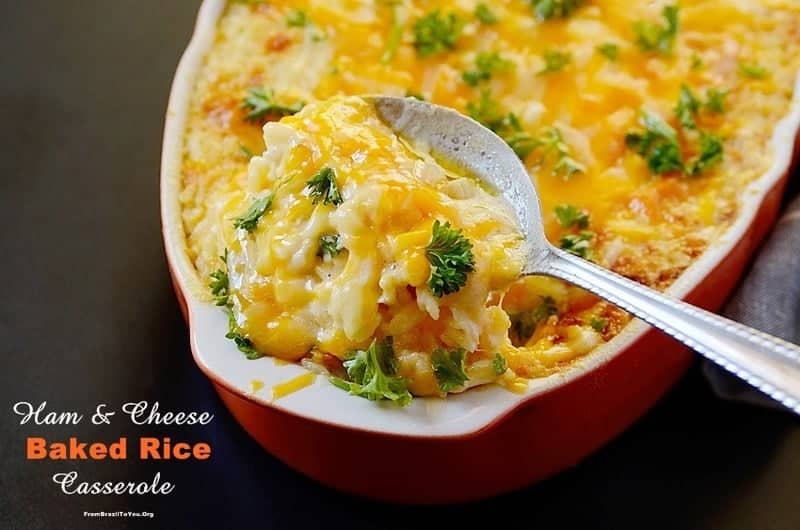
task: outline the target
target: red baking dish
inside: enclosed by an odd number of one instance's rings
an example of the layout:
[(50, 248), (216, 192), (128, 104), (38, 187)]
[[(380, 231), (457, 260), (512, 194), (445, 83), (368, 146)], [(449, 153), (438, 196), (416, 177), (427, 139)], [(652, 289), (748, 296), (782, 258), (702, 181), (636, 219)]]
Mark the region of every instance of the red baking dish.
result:
[[(195, 34), (177, 70), (167, 113), (161, 179), (163, 237), (174, 285), (189, 325), (193, 356), (235, 418), (265, 449), (299, 471), (337, 489), (372, 498), (408, 503), (444, 503), (484, 498), (546, 478), (577, 463), (628, 427), (657, 401), (679, 379), (693, 361), (691, 352), (635, 319), (619, 335), (561, 373), (532, 382), (525, 394), (514, 394), (497, 387), (482, 387), (443, 399), (418, 398), (408, 408), (388, 407), (346, 395), (319, 376), (309, 387), (276, 401), (252, 385), (255, 379), (266, 388), (304, 372), (305, 368), (269, 359), (246, 361), (224, 337), (227, 317), (202, 295), (205, 288), (187, 255), (178, 199), (183, 138), (189, 95), (206, 50), (210, 46), (224, 1), (210, 0), (202, 5)], [(740, 213), (728, 230), (669, 288), (668, 293), (714, 311), (718, 309), (735, 286), (750, 259), (776, 219), (795, 148), (800, 116), (800, 102), (796, 97), (791, 113), (776, 125), (773, 141), (775, 156), (771, 169), (743, 192)], [(371, 467), (368, 473), (353, 473), (366, 462), (385, 463)], [(391, 464), (383, 457), (391, 453)]]

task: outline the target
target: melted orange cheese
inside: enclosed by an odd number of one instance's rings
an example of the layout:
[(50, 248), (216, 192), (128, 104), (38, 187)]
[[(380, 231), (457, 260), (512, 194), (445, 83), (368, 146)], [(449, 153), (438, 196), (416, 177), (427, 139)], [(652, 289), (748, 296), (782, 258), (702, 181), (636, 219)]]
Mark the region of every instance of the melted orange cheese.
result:
[[(476, 180), (446, 171), (430, 156), (409, 146), (380, 121), (372, 105), (357, 97), (338, 97), (308, 106), (298, 114), (264, 126), (265, 152), (251, 161), (246, 196), (230, 202), (222, 230), (225, 238), (231, 307), (237, 327), (258, 350), (283, 359), (298, 360), (314, 348), (343, 359), (349, 351), (367, 348), (374, 338), (393, 337), (400, 372), (406, 374), (417, 394), (438, 394), (431, 377), (421, 377), (432, 350), (461, 348), (474, 353), (469, 366), (475, 380), (492, 380), (498, 376), (490, 370), (480, 374), (480, 360), (490, 358), (508, 343), (508, 318), (497, 301), (519, 275), (523, 262), (522, 238), (513, 213), (505, 203), (482, 188)], [(458, 227), (471, 242), (474, 265), (467, 284), (456, 293), (438, 298), (428, 285), (431, 269), (425, 250), (431, 239), (434, 220)], [(342, 197), (342, 204), (316, 202), (309, 197), (308, 181), (324, 168), (331, 168)], [(249, 203), (269, 193), (273, 202), (253, 231), (237, 228), (229, 220), (246, 209)], [(320, 256), (320, 238), (328, 234), (337, 234), (342, 251), (335, 255)]]
[[(454, 14), (464, 26), (452, 49), (423, 58), (414, 46), (414, 25), (434, 8), (427, 1), (316, 0), (275, 2), (232, 2), (220, 20), (216, 40), (198, 80), (190, 108), (184, 157), (182, 204), (189, 251), (204, 278), (218, 266), (217, 256), (236, 239), (229, 219), (243, 210), (254, 191), (268, 189), (269, 181), (258, 182), (240, 148), (263, 152), (261, 124), (245, 121), (241, 103), (249, 86), (273, 89), (276, 100), (287, 105), (320, 101), (336, 96), (370, 93), (401, 95), (412, 93), (465, 112), (487, 91), (502, 113), (515, 113), (522, 129), (535, 137), (556, 127), (569, 154), (584, 170), (567, 178), (552, 171), (552, 164), (535, 152), (524, 159), (542, 199), (548, 235), (556, 244), (568, 232), (554, 214), (555, 206), (568, 203), (589, 214), (594, 261), (655, 288), (666, 288), (737, 216), (740, 192), (772, 164), (770, 140), (775, 123), (788, 112), (800, 61), (800, 4), (792, 0), (681, 0), (680, 26), (670, 53), (644, 51), (636, 42), (635, 22), (664, 23), (660, 12), (671, 1), (634, 2), (591, 0), (566, 18), (537, 21), (529, 2), (521, 0), (484, 1), (499, 20), (487, 26), (473, 15), (478, 0), (451, 0), (435, 3), (442, 15)], [(615, 335), (628, 319), (625, 314), (578, 289), (547, 278), (523, 278), (495, 300), (514, 321), (548, 304), (528, 338), (498, 347), (517, 376), (534, 377), (551, 373)], [(683, 84), (703, 99), (709, 90), (727, 91), (724, 113), (697, 112), (697, 127), (721, 138), (724, 148), (723, 160), (698, 177), (653, 175), (644, 158), (625, 146), (625, 133), (640, 129), (638, 117), (643, 108), (680, 129), (674, 110)], [(316, 347), (340, 355), (346, 348), (364, 344), (374, 332), (403, 334), (411, 330), (419, 337), (442, 337), (439, 320), (399, 324), (417, 316), (399, 312), (394, 330), (375, 308), (380, 296), (374, 268), (364, 273), (373, 291), (351, 310), (352, 321), (319, 331), (268, 304), (254, 304), (241, 314), (272, 323), (286, 333), (275, 336), (268, 329), (251, 332), (255, 342), (291, 360)], [(407, 286), (424, 283), (428, 267), (419, 252), (433, 215), (459, 215), (424, 193), (406, 189), (404, 194), (385, 196), (375, 207), (392, 214), (376, 225), (375, 237), (391, 238), (402, 258)], [(297, 308), (312, 304), (307, 293), (284, 274), (284, 265), (260, 258), (255, 271), (271, 285), (252, 295)], [(299, 172), (292, 193), (300, 193), (300, 181), (314, 168), (303, 166), (307, 157), (346, 159), (346, 131), (337, 128), (338, 117), (320, 125), (314, 152), (292, 151)], [(463, 72), (474, 69), (478, 53), (496, 52), (512, 65), (474, 87), (463, 80)], [(403, 369), (419, 393), (432, 393), (429, 365), (413, 357)], [(314, 211), (301, 200), (280, 213), (288, 233)], [(561, 71), (542, 73), (547, 51), (569, 54), (569, 61)], [(680, 144), (687, 158), (697, 155), (697, 131), (683, 131)], [(358, 147), (395, 152), (377, 138), (354, 137)], [(352, 247), (364, 256), (375, 252), (376, 242), (366, 236)], [(299, 27), (286, 24), (291, 10), (303, 10), (309, 23)], [(759, 79), (742, 74), (742, 65), (758, 65), (768, 73)], [(610, 42), (618, 47), (616, 61), (604, 56), (596, 48)], [(353, 189), (369, 188), (370, 182), (348, 174)], [(287, 126), (305, 128), (300, 115), (286, 119)], [(399, 45), (390, 54), (392, 34), (399, 32)], [(381, 172), (398, 162), (386, 156)], [(424, 350), (429, 345), (413, 344), (408, 351)], [(346, 271), (348, 277), (358, 277), (360, 271)]]

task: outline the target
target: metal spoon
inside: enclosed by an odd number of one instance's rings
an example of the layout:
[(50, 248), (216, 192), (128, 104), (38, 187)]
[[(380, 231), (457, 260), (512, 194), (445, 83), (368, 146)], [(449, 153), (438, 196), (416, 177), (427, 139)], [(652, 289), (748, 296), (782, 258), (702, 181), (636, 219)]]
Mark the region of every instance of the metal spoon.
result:
[(495, 134), (477, 122), (453, 110), (410, 98), (372, 96), (365, 98), (373, 103), (379, 115), (395, 132), (431, 149), (434, 154), (464, 168), (500, 192), (514, 209), (527, 242), (527, 261), (523, 275), (539, 274), (559, 278), (581, 287), (613, 303), (668, 334), (739, 377), (800, 415), (800, 347), (662, 294), (551, 245), (545, 237), (539, 198), (527, 170), (509, 146)]

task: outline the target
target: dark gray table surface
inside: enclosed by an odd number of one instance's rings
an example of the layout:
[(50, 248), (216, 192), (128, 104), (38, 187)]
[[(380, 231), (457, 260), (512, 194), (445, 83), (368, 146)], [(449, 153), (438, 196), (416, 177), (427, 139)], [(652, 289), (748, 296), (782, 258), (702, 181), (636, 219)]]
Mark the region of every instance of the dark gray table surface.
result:
[[(800, 525), (800, 423), (786, 414), (717, 401), (695, 368), (667, 397), (631, 429), (582, 464), (542, 484), (485, 502), (458, 506), (417, 508), (386, 505), (353, 498), (315, 484), (262, 451), (233, 421), (190, 358), (186, 329), (171, 291), (160, 236), (158, 181), (163, 116), (173, 71), (190, 35), (198, 1), (31, 1), (2, 1), (0, 16), (0, 354), (0, 528), (111, 528), (133, 526), (161, 528), (448, 528), (511, 523), (533, 528), (799, 529)], [(161, 434), (178, 439), (209, 441), (213, 446), (213, 459), (203, 462), (49, 462), (24, 460), (25, 437), (39, 434), (54, 439), (70, 436), (98, 440)], [(58, 409), (90, 410), (98, 401), (116, 404), (144, 399), (161, 403), (162, 408), (210, 410), (217, 416), (211, 426), (136, 430), (123, 423), (97, 427), (88, 422), (71, 428), (20, 426), (11, 411), (12, 402), (46, 400)], [(157, 471), (178, 486), (168, 498), (63, 496), (51, 481), (52, 473), (74, 469), (90, 480), (145, 480)], [(83, 519), (81, 512), (131, 510), (155, 511), (153, 521)], [(363, 465), (391, 465), (391, 455), (383, 462)]]

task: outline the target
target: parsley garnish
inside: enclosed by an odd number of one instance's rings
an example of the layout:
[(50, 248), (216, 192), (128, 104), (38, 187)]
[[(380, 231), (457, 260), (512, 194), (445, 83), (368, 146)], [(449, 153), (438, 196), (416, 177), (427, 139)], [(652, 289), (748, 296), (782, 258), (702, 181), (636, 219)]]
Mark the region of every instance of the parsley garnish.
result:
[(480, 82), (489, 80), (493, 72), (506, 72), (514, 68), (515, 64), (512, 61), (502, 58), (498, 52), (482, 52), (477, 55), (475, 63), (476, 69), (463, 72), (462, 79), (468, 84), (472, 86), (477, 86)]
[(532, 310), (519, 313), (510, 316), (511, 324), (510, 332), (516, 337), (516, 344), (521, 344), (528, 340), (533, 334), (539, 323), (545, 320), (552, 315), (556, 315), (558, 311), (555, 301), (552, 297), (546, 296), (542, 298), (542, 302)]
[(462, 233), (461, 229), (452, 229), (449, 222), (442, 224), (437, 219), (433, 224), (431, 241), (426, 248), (426, 256), (431, 266), (431, 274), (427, 284), (435, 296), (439, 297), (459, 291), (466, 283), (468, 273), (474, 271), (474, 256), (472, 252), (472, 243)]
[(287, 25), (290, 27), (304, 27), (309, 24), (309, 20), (307, 16), (306, 12), (299, 9), (293, 9), (287, 14), (286, 19)]
[(309, 191), (309, 195), (312, 199), (313, 204), (318, 204), (321, 200), (323, 204), (332, 204), (336, 206), (340, 205), (343, 201), (336, 179), (335, 171), (329, 167), (323, 167), (319, 172), (308, 181), (306, 187)]
[(210, 274), (211, 280), (209, 284), (215, 305), (220, 306), (226, 306), (228, 314), (228, 331), (225, 336), (234, 342), (238, 350), (245, 354), (246, 358), (252, 360), (265, 356), (256, 350), (252, 341), (243, 335), (239, 329), (233, 312), (231, 307), (230, 292), (230, 284), (227, 269), (227, 265), (228, 249), (226, 248), (223, 256), (219, 257), (224, 266)]
[(269, 194), (253, 202), (246, 212), (240, 216), (234, 219), (234, 227), (243, 229), (251, 233), (257, 226), (261, 218), (270, 207), (273, 200), (273, 195)]
[(537, 140), (536, 149), (540, 151), (540, 157), (537, 163), (542, 164), (548, 157), (555, 156), (555, 161), (551, 173), (556, 176), (561, 176), (566, 179), (577, 173), (584, 173), (586, 170), (585, 166), (572, 158), (569, 154), (569, 148), (564, 141), (560, 131), (555, 127), (551, 127), (545, 131), (541, 137)]
[(711, 88), (706, 91), (706, 101), (702, 102), (696, 97), (686, 85), (682, 85), (680, 91), (678, 103), (675, 108), (675, 112), (682, 127), (688, 129), (696, 129), (696, 123), (695, 118), (701, 108), (713, 113), (724, 113), (726, 109), (724, 99), (728, 91)]
[(580, 257), (588, 259), (591, 257), (591, 242), (594, 237), (594, 233), (590, 231), (584, 230), (576, 234), (568, 234), (563, 236), (560, 241), (560, 248)]
[(374, 401), (383, 400), (393, 401), (402, 406), (407, 405), (412, 399), (405, 380), (396, 375), (396, 362), (394, 355), (391, 336), (379, 342), (375, 339), (367, 350), (357, 350), (349, 353), (343, 364), (347, 374), (347, 380), (336, 377), (330, 377), (331, 383), (353, 395)]
[[(723, 144), (719, 138), (709, 133), (701, 131), (699, 151), (698, 156), (686, 165), (678, 141), (677, 132), (658, 116), (642, 110), (640, 122), (645, 129), (644, 133), (636, 132), (627, 134), (625, 140), (628, 147), (636, 150), (638, 154), (646, 158), (651, 171), (656, 174), (661, 174), (681, 171), (691, 176), (695, 176), (721, 161), (723, 154)], [(711, 88), (707, 93), (707, 102), (701, 103), (686, 86), (682, 86), (678, 104), (675, 111), (680, 123), (684, 129), (696, 129), (695, 116), (701, 107), (713, 112), (724, 111), (724, 93)]]
[(403, 23), (398, 13), (398, 5), (394, 2), (392, 5), (392, 24), (385, 49), (381, 57), (381, 61), (383, 64), (387, 64), (391, 62), (401, 41), (403, 32)]
[(328, 234), (320, 237), (319, 248), (317, 255), (323, 257), (326, 255), (334, 257), (341, 253), (343, 249), (340, 245), (340, 238), (338, 234)]
[(235, 318), (232, 312), (229, 315), (229, 330), (225, 337), (233, 341), (239, 351), (243, 352), (247, 359), (252, 360), (263, 357), (264, 355), (255, 349), (254, 345), (251, 340), (244, 336), (238, 328)]
[(571, 55), (566, 52), (562, 52), (551, 50), (544, 51), (542, 56), (545, 62), (545, 65), (536, 75), (543, 75), (558, 72), (564, 69), (571, 61)]
[(499, 20), (497, 16), (493, 13), (487, 5), (483, 3), (479, 3), (476, 7), (474, 13), (476, 17), (481, 23), (489, 25), (494, 24)]
[(496, 353), (492, 361), (492, 366), (496, 375), (501, 375), (505, 373), (507, 369), (507, 363), (504, 357), (500, 353)]
[(704, 108), (710, 112), (720, 114), (726, 112), (725, 98), (728, 94), (728, 90), (720, 90), (713, 88), (709, 88), (706, 93), (706, 101), (704, 104)]
[(215, 305), (220, 306), (227, 306), (229, 302), (229, 279), (227, 271), (227, 263), (228, 249), (226, 248), (223, 255), (218, 257), (223, 262), (223, 266), (210, 274), (211, 281), (209, 282), (208, 287), (210, 288)]
[(768, 69), (762, 66), (755, 63), (739, 63), (739, 70), (740, 74), (753, 79), (763, 79), (769, 76), (770, 73)]
[(690, 60), (691, 60), (690, 66), (691, 70), (695, 71), (700, 69), (703, 68), (704, 64), (702, 59), (697, 53), (693, 53)]
[(254, 152), (250, 150), (247, 146), (243, 144), (239, 144), (239, 149), (242, 155), (248, 160), (249, 160), (255, 156), (256, 156)]
[(700, 139), (700, 151), (696, 158), (691, 161), (687, 167), (687, 174), (694, 176), (703, 172), (712, 166), (718, 164), (723, 159), (723, 146), (721, 141), (717, 136), (703, 132)]
[(553, 18), (563, 18), (567, 17), (584, 4), (586, 0), (530, 0), (536, 15), (539, 20), (545, 20)]
[(592, 316), (590, 320), (590, 325), (593, 329), (599, 333), (602, 333), (606, 328), (608, 323), (607, 319), (599, 317)]
[(466, 350), (461, 348), (449, 351), (441, 348), (437, 348), (432, 352), (431, 359), (432, 365), (438, 386), (442, 392), (446, 393), (462, 386), (469, 379), (465, 372)]
[(676, 131), (656, 115), (642, 111), (640, 118), (640, 123), (645, 129), (645, 133), (628, 133), (625, 137), (626, 145), (647, 159), (648, 165), (653, 173), (661, 174), (679, 171), (683, 171), (683, 161)]
[(517, 116), (513, 113), (504, 114), (497, 103), (491, 99), (489, 90), (482, 90), (478, 102), (467, 102), (466, 110), (471, 117), (497, 134), (512, 148), (519, 158), (524, 160), (539, 143), (528, 133), (524, 131)]
[(420, 101), (426, 101), (426, 98), (420, 93), (415, 91), (409, 90), (407, 90), (405, 96), (406, 97), (410, 97), (416, 99)]
[(242, 108), (248, 111), (244, 118), (248, 121), (261, 121), (274, 116), (281, 117), (294, 114), (300, 111), (304, 107), (304, 102), (299, 102), (293, 105), (285, 105), (279, 104), (274, 101), (274, 92), (270, 89), (254, 88), (250, 88), (246, 97), (243, 99)]
[(528, 132), (524, 131), (516, 115), (510, 112), (504, 120), (501, 128), (497, 134), (508, 144), (522, 161), (538, 146), (537, 142)]
[(674, 110), (681, 126), (688, 129), (696, 129), (695, 117), (701, 106), (700, 102), (686, 85), (681, 84), (678, 102)]
[(456, 14), (452, 13), (442, 17), (440, 10), (435, 10), (417, 20), (413, 28), (415, 36), (413, 44), (420, 56), (425, 57), (437, 54), (454, 48), (463, 28), (463, 23)]
[(467, 102), (466, 109), (470, 117), (474, 119), (493, 131), (497, 133), (502, 126), (505, 119), (505, 115), (501, 110), (499, 106), (490, 96), (490, 92), (487, 88), (480, 91), (480, 96), (478, 102)]
[(666, 24), (662, 25), (644, 21), (638, 21), (633, 24), (633, 29), (637, 36), (637, 42), (641, 48), (647, 51), (657, 51), (663, 53), (671, 53), (679, 27), (679, 9), (677, 5), (665, 6), (662, 12)]
[(562, 227), (567, 228), (578, 227), (576, 228), (585, 229), (589, 227), (589, 216), (585, 211), (579, 210), (574, 206), (570, 204), (563, 204), (555, 207), (555, 213)]
[(596, 50), (607, 58), (612, 61), (616, 61), (618, 57), (618, 45), (609, 42), (596, 46)]

